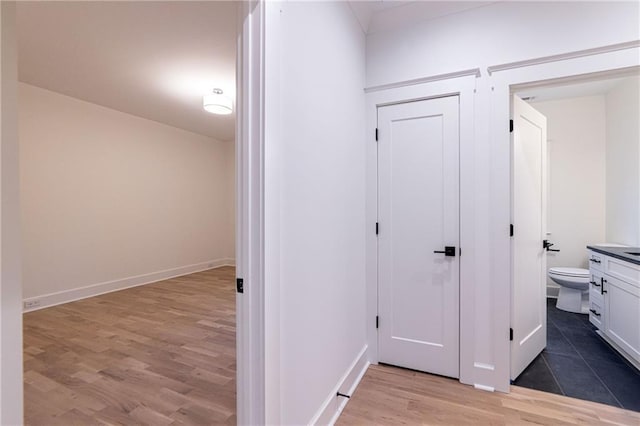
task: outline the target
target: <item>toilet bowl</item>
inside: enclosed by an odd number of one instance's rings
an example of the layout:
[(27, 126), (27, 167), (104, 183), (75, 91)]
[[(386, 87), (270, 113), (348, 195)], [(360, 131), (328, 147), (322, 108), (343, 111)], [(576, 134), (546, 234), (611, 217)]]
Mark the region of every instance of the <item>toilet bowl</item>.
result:
[(560, 286), (556, 307), (562, 310), (575, 313), (588, 313), (588, 295), (590, 276), (589, 270), (580, 268), (564, 267), (554, 267), (549, 269), (548, 274), (549, 278)]

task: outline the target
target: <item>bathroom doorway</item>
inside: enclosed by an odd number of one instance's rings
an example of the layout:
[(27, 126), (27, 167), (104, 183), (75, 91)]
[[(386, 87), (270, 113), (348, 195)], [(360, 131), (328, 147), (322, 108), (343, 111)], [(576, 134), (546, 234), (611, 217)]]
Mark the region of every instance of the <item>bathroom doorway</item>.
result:
[[(545, 156), (526, 164), (545, 168), (540, 175), (545, 176), (539, 186), (548, 188), (541, 203), (541, 222), (547, 222), (538, 245), (531, 248), (544, 258), (546, 266), (539, 277), (526, 276), (529, 283), (541, 283), (542, 288), (528, 288), (529, 293), (538, 295), (540, 304), (524, 312), (516, 302), (519, 282), (517, 260), (523, 253), (521, 245), (512, 243), (512, 263), (514, 274), (512, 293), (512, 329), (523, 316), (531, 327), (516, 329), (512, 345), (512, 384), (633, 410), (640, 411), (640, 371), (602, 337), (589, 319), (589, 289), (591, 280), (587, 246), (615, 244), (636, 247), (640, 244), (638, 225), (640, 144), (639, 119), (640, 77), (638, 69), (622, 74), (593, 76), (550, 83), (538, 83), (514, 88), (513, 110), (519, 98), (546, 117), (546, 146), (536, 152)], [(514, 348), (544, 329), (546, 340), (542, 349), (522, 371), (518, 371), (517, 362), (523, 362)], [(515, 240), (525, 226), (512, 209)], [(522, 132), (515, 122), (512, 143), (516, 143)], [(512, 190), (521, 192), (513, 178), (517, 175), (512, 168)], [(516, 149), (512, 144), (512, 167), (518, 166), (513, 156)], [(524, 174), (531, 177), (531, 168)], [(626, 216), (635, 214), (635, 221)], [(517, 192), (511, 198), (517, 201)]]

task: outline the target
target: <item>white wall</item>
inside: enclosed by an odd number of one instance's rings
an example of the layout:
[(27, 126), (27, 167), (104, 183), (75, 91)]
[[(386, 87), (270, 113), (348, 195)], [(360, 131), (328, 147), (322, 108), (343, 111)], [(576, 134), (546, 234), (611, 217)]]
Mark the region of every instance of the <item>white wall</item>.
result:
[[(541, 102), (536, 102), (531, 105), (547, 117), (548, 153), (549, 157), (548, 168), (549, 178), (548, 229), (551, 233), (547, 238), (561, 251), (557, 253), (549, 252), (547, 257), (548, 267), (573, 267), (588, 268), (586, 245), (605, 242), (605, 141), (606, 137), (605, 108), (605, 100), (603, 95)], [(548, 287), (559, 287), (548, 278), (547, 279)]]
[(607, 198), (606, 203), (607, 209), (606, 232), (607, 242), (611, 242), (633, 246), (640, 246), (640, 78), (634, 77), (625, 80), (608, 92), (606, 98), (607, 118), (606, 181)]
[(517, 61), (640, 39), (640, 6), (638, 2), (534, 2), (506, 1), (439, 18), (391, 32), (379, 32), (367, 36), (367, 86), (373, 86), (478, 67)]
[(22, 330), (20, 247), (19, 160), (19, 151), (17, 121), (17, 55), (15, 27), (15, 2), (0, 2), (0, 189), (0, 425), (19, 425), (23, 423)]
[[(510, 269), (505, 260), (509, 258), (510, 242), (508, 234), (510, 201), (509, 194), (509, 141), (508, 126), (509, 79), (517, 74), (506, 72), (488, 75), (487, 70), (489, 66), (633, 41), (640, 39), (640, 5), (636, 2), (500, 2), (491, 5), (447, 16), (397, 30), (375, 33), (367, 36), (367, 86), (370, 87), (480, 68), (480, 77), (476, 79), (473, 119), (474, 135), (468, 145), (473, 147), (471, 151), (463, 152), (472, 161), (473, 186), (465, 213), (474, 218), (473, 225), (461, 228), (461, 237), (469, 242), (463, 249), (462, 263), (472, 270), (473, 290), (461, 293), (462, 303), (468, 306), (461, 316), (461, 333), (473, 337), (473, 342), (467, 344), (468, 353), (461, 354), (461, 359), (471, 359), (470, 365), (461, 365), (461, 371), (473, 371), (463, 378), (463, 382), (504, 391), (509, 389), (509, 363)], [(531, 66), (516, 70), (528, 78), (521, 83), (543, 80), (549, 76), (584, 73), (586, 69), (598, 69), (596, 56), (551, 64), (544, 68)], [(614, 69), (627, 59), (609, 63)], [(616, 51), (621, 56), (626, 52)]]
[(23, 235), (23, 292), (26, 299), (58, 293), (54, 302), (87, 294), (77, 289), (98, 284), (92, 291), (99, 292), (205, 268), (211, 263), (222, 263), (233, 257), (233, 144), (223, 142), (21, 83), (19, 87), (19, 125)]
[[(280, 251), (269, 250), (266, 267), (267, 273), (267, 294), (279, 286), (279, 301), (268, 301), (267, 312), (280, 302), (279, 357), (279, 377), (280, 393), (277, 398), (267, 395), (271, 401), (280, 400), (277, 409), (268, 408), (268, 423), (299, 425), (315, 421), (326, 424), (344, 400), (335, 396), (337, 390), (348, 392), (348, 388), (340, 388), (355, 361), (364, 357), (365, 341), (365, 208), (364, 109), (365, 37), (346, 2), (291, 2), (282, 4), (271, 21), (267, 22), (267, 40), (281, 40), (281, 45), (274, 50), (279, 56), (267, 56), (267, 129), (266, 148), (267, 205), (279, 205), (278, 210), (268, 208), (267, 237), (269, 246)], [(278, 392), (270, 387), (267, 392)]]

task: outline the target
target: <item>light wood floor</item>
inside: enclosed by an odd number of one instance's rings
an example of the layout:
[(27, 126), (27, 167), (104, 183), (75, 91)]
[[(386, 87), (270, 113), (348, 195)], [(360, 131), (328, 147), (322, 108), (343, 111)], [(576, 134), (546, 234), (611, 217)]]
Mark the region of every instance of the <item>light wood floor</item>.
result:
[(29, 425), (128, 425), (235, 424), (236, 386), (234, 267), (224, 267), (24, 314), (24, 329), (25, 422)]
[(336, 424), (340, 426), (353, 425), (550, 425), (615, 425), (640, 426), (640, 414), (610, 406), (513, 386), (509, 394), (480, 391), (454, 380), (394, 367), (374, 365), (370, 367)]

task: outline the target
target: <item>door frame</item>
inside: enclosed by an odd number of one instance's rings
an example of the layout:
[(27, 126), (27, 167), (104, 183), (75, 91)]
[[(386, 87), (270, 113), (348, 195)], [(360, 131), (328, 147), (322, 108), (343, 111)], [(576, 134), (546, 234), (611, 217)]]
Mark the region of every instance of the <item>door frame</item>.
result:
[(511, 150), (511, 137), (508, 124), (511, 117), (511, 97), (513, 93), (531, 87), (563, 84), (616, 76), (627, 75), (640, 69), (640, 41), (632, 42), (524, 61), (498, 65), (488, 67), (491, 102), (491, 107), (489, 120), (491, 149), (494, 155), (491, 179), (492, 197), (494, 208), (491, 225), (493, 235), (491, 265), (494, 274), (493, 295), (496, 305), (508, 307), (508, 309), (492, 311), (492, 322), (495, 326), (493, 344), (496, 369), (494, 378), (497, 390), (508, 392), (510, 388), (511, 345), (508, 329), (511, 322), (511, 300), (513, 271), (510, 261), (505, 267), (503, 259), (510, 258), (513, 250), (511, 239), (507, 230), (511, 222), (512, 190), (511, 169), (512, 165)]
[(1, 58), (0, 81), (0, 424), (23, 424), (23, 378), (22, 299), (19, 179), (19, 153), (17, 111), (17, 92), (18, 88), (17, 57), (16, 2), (0, 2), (0, 54)]
[(237, 81), (236, 157), (236, 177), (235, 182), (236, 204), (236, 277), (243, 280), (243, 293), (236, 292), (236, 403), (237, 425), (266, 424), (266, 382), (265, 341), (266, 337), (265, 316), (264, 221), (264, 134), (265, 101), (264, 61), (265, 43), (264, 34), (266, 7), (264, 1), (252, 0), (240, 4), (238, 8), (236, 71)]
[[(460, 248), (471, 247), (474, 223), (473, 210), (473, 183), (474, 97), (476, 89), (476, 79), (481, 75), (478, 68), (457, 73), (431, 77), (427, 79), (407, 81), (396, 84), (372, 87), (365, 89), (366, 95), (366, 170), (366, 300), (368, 359), (373, 364), (378, 364), (379, 360), (376, 320), (378, 313), (378, 249), (375, 225), (378, 220), (378, 168), (377, 145), (375, 137), (378, 107), (450, 96), (459, 96), (459, 156), (460, 178), (459, 184), (460, 208)], [(474, 299), (472, 282), (473, 272), (473, 263), (460, 256), (459, 307), (460, 311), (459, 350), (459, 380), (464, 383), (473, 384), (473, 327), (474, 318), (468, 302)]]

